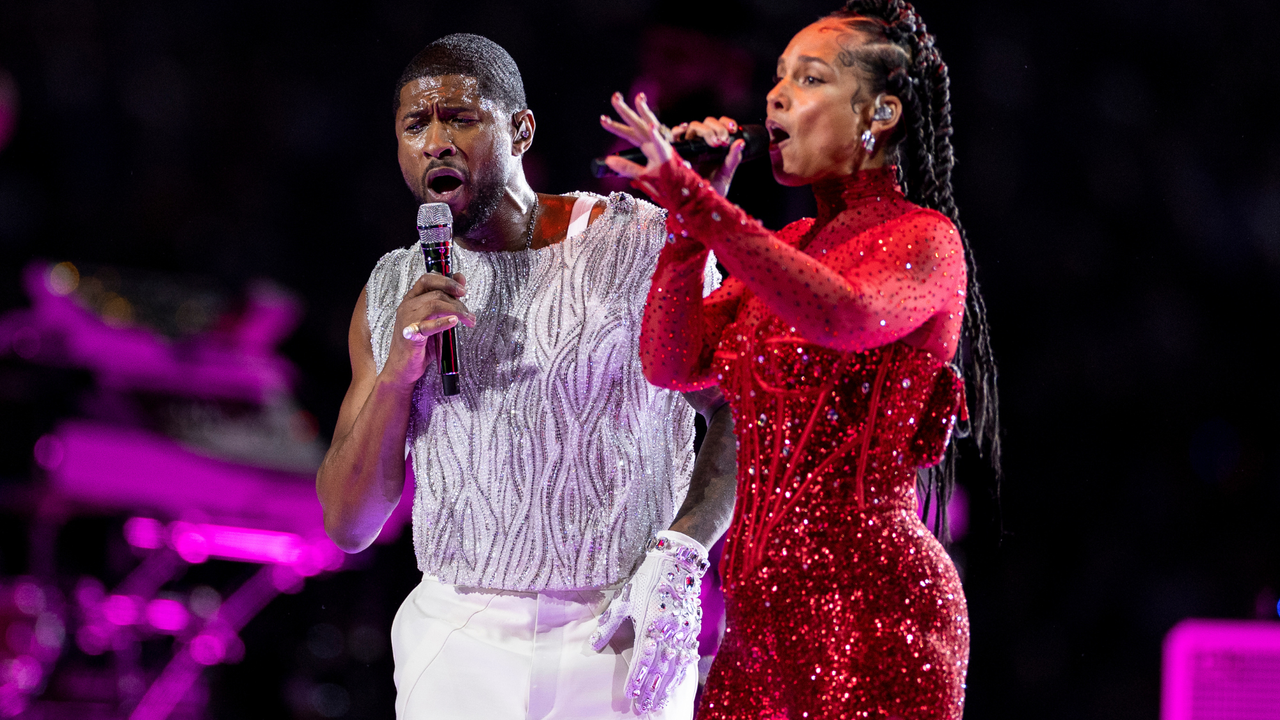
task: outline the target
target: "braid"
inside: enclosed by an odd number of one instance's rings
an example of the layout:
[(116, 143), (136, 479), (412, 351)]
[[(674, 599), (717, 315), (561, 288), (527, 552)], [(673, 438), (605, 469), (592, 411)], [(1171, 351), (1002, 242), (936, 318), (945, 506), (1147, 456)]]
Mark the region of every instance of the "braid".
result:
[[(899, 181), (908, 200), (944, 214), (955, 225), (964, 250), (967, 273), (966, 306), (958, 361), (973, 396), (972, 433), (980, 451), (988, 458), (995, 473), (997, 493), (999, 488), (1001, 451), (998, 411), (997, 371), (991, 347), (985, 305), (978, 282), (972, 250), (961, 223), (952, 190), (953, 150), (949, 71), (935, 46), (935, 39), (910, 3), (903, 0), (848, 0), (843, 8), (828, 16), (840, 19), (868, 39), (865, 43), (846, 51), (849, 61), (862, 71), (873, 94), (888, 92), (902, 100), (904, 117), (888, 139), (890, 158), (898, 167)], [(926, 515), (933, 509), (936, 533), (945, 540), (947, 535), (945, 508), (954, 487), (956, 462), (953, 442), (941, 464), (920, 473)], [(971, 428), (960, 428), (960, 435), (967, 434)]]

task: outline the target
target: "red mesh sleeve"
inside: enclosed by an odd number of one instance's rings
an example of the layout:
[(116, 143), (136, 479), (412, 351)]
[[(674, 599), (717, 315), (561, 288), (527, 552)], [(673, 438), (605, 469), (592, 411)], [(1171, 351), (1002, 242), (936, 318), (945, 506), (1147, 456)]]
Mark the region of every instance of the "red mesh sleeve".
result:
[[(662, 166), (656, 176), (644, 176), (636, 183), (668, 209), (668, 230), (679, 245), (709, 247), (737, 280), (809, 341), (841, 351), (860, 351), (894, 342), (918, 330), (937, 315), (949, 313), (956, 322), (935, 323), (938, 335), (921, 344), (927, 349), (954, 352), (955, 339), (941, 336), (957, 327), (963, 309), (965, 274), (962, 246), (952, 224), (940, 213), (919, 209), (858, 235), (855, 240), (841, 244), (820, 260), (786, 243), (718, 194), (681, 162), (674, 160)], [(670, 326), (699, 321), (672, 318), (662, 322)], [(667, 339), (674, 354), (679, 335), (669, 332)], [(839, 217), (822, 232), (839, 232)], [(664, 305), (663, 312), (679, 312), (681, 308)], [(688, 352), (706, 353), (704, 343)], [(682, 362), (696, 366), (691, 355)], [(664, 287), (670, 287), (669, 279), (663, 276)]]
[(716, 384), (710, 373), (711, 360), (723, 328), (732, 322), (745, 289), (740, 281), (730, 278), (708, 297), (703, 299), (704, 271), (710, 251), (701, 243), (680, 237), (676, 242), (668, 243), (661, 252), (650, 288), (643, 318), (640, 349), (643, 370), (650, 382), (661, 387), (685, 391), (699, 390)]

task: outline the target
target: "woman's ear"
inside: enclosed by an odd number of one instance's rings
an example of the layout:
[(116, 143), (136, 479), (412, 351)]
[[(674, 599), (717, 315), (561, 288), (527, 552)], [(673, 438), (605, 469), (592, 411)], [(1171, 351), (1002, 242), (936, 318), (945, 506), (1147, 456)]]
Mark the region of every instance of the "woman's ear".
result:
[(899, 98), (892, 95), (882, 94), (877, 97), (873, 105), (870, 127), (871, 132), (878, 138), (885, 138), (891, 135), (902, 116), (902, 104)]
[(526, 109), (515, 113), (512, 117), (513, 139), (512, 154), (517, 157), (523, 155), (531, 147), (536, 129), (536, 121), (531, 110)]

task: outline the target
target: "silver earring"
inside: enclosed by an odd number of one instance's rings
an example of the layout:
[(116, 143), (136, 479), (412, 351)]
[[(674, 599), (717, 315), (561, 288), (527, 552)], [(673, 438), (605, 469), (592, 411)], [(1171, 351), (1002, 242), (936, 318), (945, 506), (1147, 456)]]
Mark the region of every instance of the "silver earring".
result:
[(867, 154), (873, 154), (876, 144), (876, 139), (870, 130), (864, 130), (861, 136), (861, 142)]
[(521, 134), (521, 138), (524, 139), (528, 139), (529, 137), (529, 131), (528, 129), (524, 129)]

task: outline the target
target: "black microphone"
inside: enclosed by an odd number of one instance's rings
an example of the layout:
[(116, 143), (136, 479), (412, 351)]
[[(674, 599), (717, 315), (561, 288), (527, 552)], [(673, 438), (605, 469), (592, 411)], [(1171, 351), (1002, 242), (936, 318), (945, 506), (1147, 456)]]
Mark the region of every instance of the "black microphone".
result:
[[(725, 158), (728, 153), (730, 145), (715, 147), (708, 145), (702, 138), (693, 138), (672, 143), (672, 147), (681, 158), (695, 165)], [(765, 127), (758, 125), (744, 125), (737, 132), (729, 134), (732, 140), (744, 139), (746, 143), (743, 154), (743, 161), (752, 160), (768, 154), (769, 134)], [(605, 163), (605, 156), (593, 160), (591, 164), (593, 175), (598, 178), (617, 175)], [(647, 160), (640, 148), (632, 148), (615, 154), (617, 156), (643, 165), (647, 164)]]
[[(421, 248), (427, 272), (451, 276), (452, 213), (447, 203), (427, 203), (421, 205), (418, 213), (417, 222)], [(443, 395), (450, 396), (459, 394), (459, 363), (455, 327), (439, 333), (440, 367)]]

